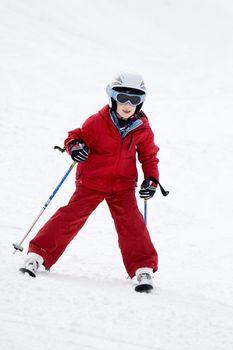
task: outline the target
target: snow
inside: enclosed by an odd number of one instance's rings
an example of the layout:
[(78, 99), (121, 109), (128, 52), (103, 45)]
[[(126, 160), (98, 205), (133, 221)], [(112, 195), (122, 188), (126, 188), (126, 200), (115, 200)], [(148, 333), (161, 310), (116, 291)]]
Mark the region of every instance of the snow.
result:
[[(1, 215), (0, 256), (1, 289), (0, 308), (0, 349), (51, 350), (94, 350), (110, 349), (139, 350), (229, 350), (233, 348), (232, 256), (233, 138), (233, 82), (233, 3), (229, 0), (148, 0), (142, 1), (117, 0), (84, 1), (65, 0), (0, 0), (0, 148), (1, 164), (0, 181), (1, 185), (0, 208)], [(148, 225), (152, 239), (159, 253), (159, 270), (155, 275), (155, 292), (149, 296), (134, 293), (134, 281), (129, 280), (123, 266), (112, 221), (105, 204), (101, 205), (88, 220), (85, 226), (50, 272), (41, 270), (35, 280), (17, 273), (24, 260), (29, 240), (58, 207), (65, 204), (74, 190), (74, 169), (54, 198), (24, 244), (24, 252), (13, 254), (12, 242), (19, 242), (71, 164), (69, 157), (53, 150), (53, 145), (62, 145), (68, 131), (81, 125), (86, 118), (107, 103), (105, 88), (112, 75), (121, 70), (143, 73), (149, 92), (143, 110), (148, 114), (159, 147), (161, 182), (171, 193), (164, 199), (159, 192), (148, 203)], [(139, 206), (143, 212), (143, 204), (138, 197)]]

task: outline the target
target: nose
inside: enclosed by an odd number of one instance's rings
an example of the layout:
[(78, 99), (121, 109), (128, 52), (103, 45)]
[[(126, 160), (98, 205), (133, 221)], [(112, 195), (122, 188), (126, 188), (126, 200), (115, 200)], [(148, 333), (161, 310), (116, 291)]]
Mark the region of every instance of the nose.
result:
[(130, 102), (126, 102), (124, 105), (128, 107), (132, 107), (131, 103)]

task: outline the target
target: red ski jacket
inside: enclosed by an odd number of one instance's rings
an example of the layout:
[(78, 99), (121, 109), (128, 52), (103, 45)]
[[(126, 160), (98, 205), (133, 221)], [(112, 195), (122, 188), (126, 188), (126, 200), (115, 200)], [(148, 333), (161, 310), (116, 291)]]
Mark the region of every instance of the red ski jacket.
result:
[(76, 174), (76, 181), (87, 187), (100, 191), (111, 193), (118, 191), (135, 188), (137, 180), (136, 153), (141, 164), (145, 178), (152, 176), (159, 180), (158, 163), (157, 153), (159, 149), (154, 142), (154, 136), (149, 124), (148, 120), (145, 114), (141, 112), (141, 116), (130, 128), (123, 138), (122, 138), (118, 129), (111, 118), (108, 104), (97, 113), (91, 116), (86, 120), (81, 128), (74, 129), (68, 133), (68, 137), (64, 142), (66, 150), (69, 154), (69, 145), (75, 140), (85, 143), (90, 151), (89, 158), (85, 161), (78, 163)]

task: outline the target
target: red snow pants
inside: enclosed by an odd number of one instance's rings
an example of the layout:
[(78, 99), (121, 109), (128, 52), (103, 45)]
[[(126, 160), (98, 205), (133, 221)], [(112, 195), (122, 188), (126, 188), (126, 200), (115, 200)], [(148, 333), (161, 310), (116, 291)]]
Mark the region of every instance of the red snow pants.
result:
[(78, 185), (75, 191), (67, 205), (62, 207), (52, 216), (31, 241), (29, 245), (29, 252), (37, 253), (43, 257), (45, 268), (48, 269), (57, 261), (64, 251), (67, 246), (80, 230), (89, 216), (98, 205), (101, 202), (105, 199), (107, 203), (114, 221), (118, 237), (119, 245), (126, 270), (131, 278), (135, 275), (135, 271), (139, 268), (144, 267), (149, 267), (156, 271), (158, 258), (157, 253), (152, 243), (146, 226), (143, 217), (138, 208), (134, 190), (126, 190), (111, 194), (98, 191)]

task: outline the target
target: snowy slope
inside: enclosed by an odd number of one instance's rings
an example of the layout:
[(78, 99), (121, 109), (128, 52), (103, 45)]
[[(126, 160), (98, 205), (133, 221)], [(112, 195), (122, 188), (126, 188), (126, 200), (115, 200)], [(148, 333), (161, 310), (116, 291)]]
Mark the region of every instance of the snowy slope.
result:
[[(231, 0), (148, 0), (142, 1), (118, 0), (81, 1), (67, 0), (0, 0), (0, 149), (1, 163), (0, 182), (1, 186), (0, 207), (1, 216), (0, 255), (1, 292), (0, 305), (0, 348), (8, 350), (96, 349), (152, 350), (229, 350), (233, 348), (232, 320), (233, 315), (232, 246), (232, 182), (233, 124), (232, 120), (233, 66), (233, 5)], [(134, 292), (134, 282), (128, 279), (121, 260), (113, 224), (104, 203), (95, 211), (85, 226), (50, 272), (41, 271), (35, 280), (17, 273), (26, 255), (27, 239), (24, 252), (13, 255), (12, 242), (19, 241), (71, 164), (70, 158), (52, 149), (55, 144), (61, 145), (69, 130), (80, 125), (86, 117), (100, 109), (107, 101), (104, 88), (114, 73), (121, 70), (141, 72), (145, 77), (149, 93), (144, 109), (149, 116), (159, 147), (161, 182), (172, 193), (164, 199), (159, 192), (148, 204), (148, 224), (152, 239), (159, 253), (159, 270), (155, 277), (156, 291), (151, 295), (139, 295)], [(30, 239), (58, 207), (66, 203), (74, 189), (74, 170), (56, 196), (31, 234)], [(139, 200), (141, 210), (144, 204)]]

